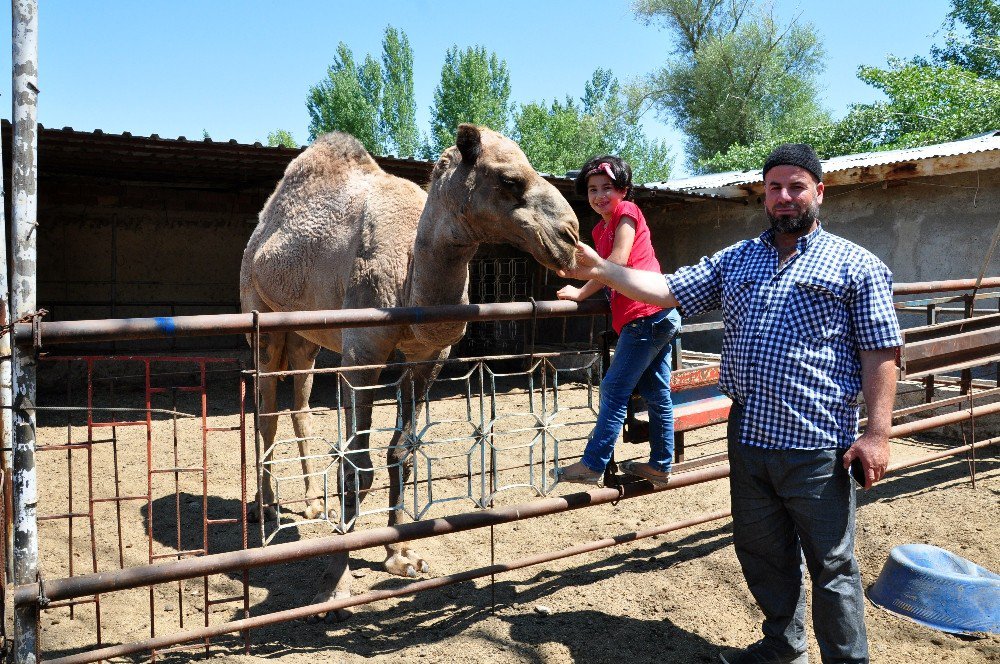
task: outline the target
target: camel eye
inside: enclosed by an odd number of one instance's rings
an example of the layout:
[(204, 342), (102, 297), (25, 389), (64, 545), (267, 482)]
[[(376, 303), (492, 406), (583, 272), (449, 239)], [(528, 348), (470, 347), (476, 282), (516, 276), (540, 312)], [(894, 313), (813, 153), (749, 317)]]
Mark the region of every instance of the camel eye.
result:
[(520, 179), (506, 175), (499, 175), (500, 184), (511, 194), (520, 198), (524, 190), (524, 184)]

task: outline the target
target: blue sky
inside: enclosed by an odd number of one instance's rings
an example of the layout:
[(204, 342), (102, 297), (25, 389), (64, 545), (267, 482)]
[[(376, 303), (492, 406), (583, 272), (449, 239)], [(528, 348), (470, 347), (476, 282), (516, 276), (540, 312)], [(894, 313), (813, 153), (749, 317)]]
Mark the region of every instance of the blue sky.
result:
[[(270, 130), (284, 127), (301, 143), (307, 139), (308, 117), (304, 102), (308, 88), (323, 78), (339, 41), (345, 41), (360, 61), (368, 52), (378, 59), (385, 27), (390, 24), (405, 32), (412, 43), (419, 129), (428, 130), (429, 110), (445, 52), (451, 46), (484, 45), (509, 63), (513, 100), (521, 103), (580, 95), (595, 67), (611, 68), (622, 82), (643, 76), (665, 61), (671, 46), (666, 33), (635, 20), (627, 0), (592, 1), (508, 0), (499, 3), (470, 0), (368, 0), (364, 2), (289, 0), (282, 2), (255, 0), (172, 0), (118, 1), (41, 0), (39, 11), (39, 119), (45, 126), (169, 137), (201, 138), (204, 129), (214, 140), (263, 141)], [(947, 12), (948, 0), (909, 0), (814, 2), (774, 1), (775, 13), (784, 20), (796, 15), (818, 27), (827, 53), (827, 69), (822, 80), (825, 105), (839, 118), (851, 102), (873, 101), (878, 94), (855, 78), (859, 64), (884, 65), (887, 55), (908, 56), (927, 53)], [(652, 113), (643, 121), (648, 134), (669, 140), (675, 155), (675, 175), (684, 175), (682, 135)], [(0, 67), (10, 72), (10, 49), (0, 49)], [(3, 3), (3, 25), (10, 26), (10, 3)], [(0, 89), (9, 100), (9, 83)], [(11, 117), (8, 104), (2, 115)]]

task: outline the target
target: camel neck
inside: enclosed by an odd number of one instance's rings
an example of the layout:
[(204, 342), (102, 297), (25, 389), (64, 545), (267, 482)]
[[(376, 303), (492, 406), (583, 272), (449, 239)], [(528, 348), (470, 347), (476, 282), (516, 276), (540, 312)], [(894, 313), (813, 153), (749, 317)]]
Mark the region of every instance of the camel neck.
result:
[(467, 291), (469, 274), (468, 266), (480, 245), (476, 242), (465, 242), (455, 218), (448, 214), (431, 214), (425, 209), (418, 228), (410, 270), (411, 286), (408, 290), (407, 297), (409, 306), (430, 306), (442, 304), (468, 303)]

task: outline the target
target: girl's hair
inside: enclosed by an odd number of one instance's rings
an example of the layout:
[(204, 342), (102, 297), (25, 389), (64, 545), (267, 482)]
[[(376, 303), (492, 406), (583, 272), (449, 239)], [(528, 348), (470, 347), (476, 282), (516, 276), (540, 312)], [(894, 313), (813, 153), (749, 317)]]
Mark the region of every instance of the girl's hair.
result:
[(634, 201), (634, 195), (631, 168), (627, 162), (619, 157), (610, 155), (591, 158), (581, 169), (575, 180), (575, 191), (578, 195), (586, 196), (588, 178), (592, 175), (598, 174), (609, 175), (601, 164), (606, 164), (610, 168), (612, 185), (617, 189), (625, 191), (624, 201)]

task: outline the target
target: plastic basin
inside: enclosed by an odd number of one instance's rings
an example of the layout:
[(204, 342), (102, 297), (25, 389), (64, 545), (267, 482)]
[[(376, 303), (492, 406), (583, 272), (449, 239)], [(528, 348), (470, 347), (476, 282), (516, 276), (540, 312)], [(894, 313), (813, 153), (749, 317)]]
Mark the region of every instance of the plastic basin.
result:
[(868, 591), (868, 598), (877, 606), (923, 625), (950, 633), (973, 633), (977, 632), (1000, 633), (1000, 576), (968, 560), (936, 546), (921, 544), (905, 544), (893, 548), (878, 578)]

